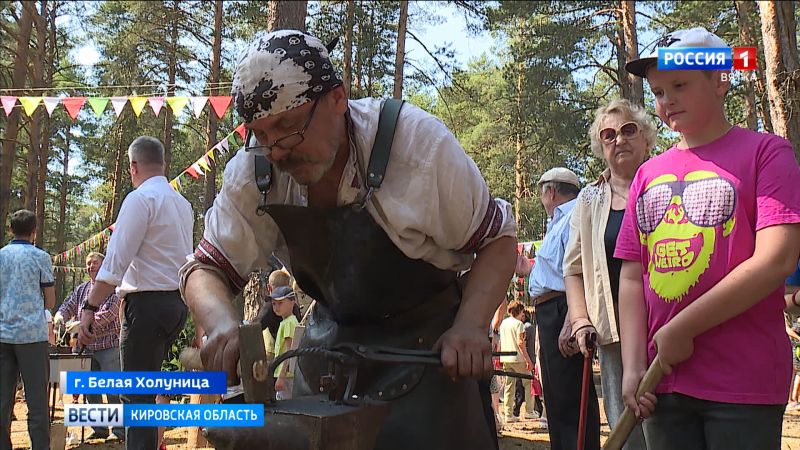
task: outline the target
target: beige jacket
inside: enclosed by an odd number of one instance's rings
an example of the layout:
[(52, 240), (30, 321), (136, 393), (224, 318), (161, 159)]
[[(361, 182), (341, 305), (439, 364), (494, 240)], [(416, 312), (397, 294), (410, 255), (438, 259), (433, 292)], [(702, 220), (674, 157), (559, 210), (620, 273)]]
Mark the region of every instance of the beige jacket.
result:
[(589, 318), (598, 332), (598, 344), (605, 345), (619, 341), (619, 332), (616, 321), (610, 282), (606, 259), (604, 236), (611, 203), (611, 190), (608, 181), (611, 171), (607, 169), (597, 181), (585, 187), (578, 196), (570, 222), (570, 238), (566, 248), (563, 263), (563, 276), (583, 275), (586, 303)]

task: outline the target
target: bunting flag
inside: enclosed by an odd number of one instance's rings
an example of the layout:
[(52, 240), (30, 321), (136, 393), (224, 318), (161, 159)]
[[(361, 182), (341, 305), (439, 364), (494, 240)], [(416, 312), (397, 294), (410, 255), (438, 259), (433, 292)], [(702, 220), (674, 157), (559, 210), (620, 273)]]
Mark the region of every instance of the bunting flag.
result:
[(50, 117), (52, 117), (52, 114), (56, 107), (59, 103), (61, 99), (58, 97), (43, 97), (43, 101), (47, 112)]
[(128, 98), (132, 108), (136, 116), (139, 117), (144, 107), (147, 103), (147, 98), (145, 97), (133, 96)]
[(31, 116), (38, 106), (41, 101), (42, 101), (42, 97), (19, 97), (19, 100), (23, 107), (23, 109), (28, 116)]
[(61, 100), (68, 114), (72, 119), (73, 121), (76, 120), (81, 108), (85, 103), (88, 97), (66, 97)]
[(203, 109), (204, 109), (208, 99), (208, 97), (191, 97), (192, 106), (195, 118), (199, 118), (202, 113)]
[(246, 133), (245, 125), (243, 124), (239, 124), (234, 131), (238, 133), (241, 137), (242, 141), (246, 140), (245, 139)]
[(105, 110), (110, 99), (106, 97), (89, 97), (88, 101), (92, 109), (97, 117), (101, 116)]
[(212, 107), (218, 118), (222, 118), (231, 104), (232, 98), (231, 96), (213, 96), (209, 97), (209, 101)]
[(167, 97), (166, 100), (167, 103), (170, 107), (175, 115), (178, 116), (182, 114), (183, 110), (189, 102), (189, 97), (183, 96), (176, 96), (172, 97)]
[(119, 117), (128, 101), (128, 97), (112, 97), (110, 98), (112, 105), (115, 112), (116, 117)]
[(165, 102), (169, 105), (175, 115), (180, 115), (185, 107), (190, 103), (195, 118), (199, 118), (207, 104), (210, 104), (218, 118), (222, 118), (230, 106), (232, 101), (230, 96), (202, 96), (190, 97), (186, 96), (166, 97), (144, 97), (133, 95), (132, 96), (100, 97), (30, 97), (0, 96), (2, 107), (8, 117), (12, 112), (18, 98), (25, 112), (29, 117), (34, 113), (39, 103), (43, 102), (50, 117), (60, 101), (72, 119), (76, 120), (81, 107), (88, 101), (96, 116), (100, 117), (105, 110), (110, 99), (111, 100), (116, 116), (120, 115), (124, 109), (125, 103), (129, 100), (136, 116), (140, 116), (146, 103), (149, 103), (155, 115), (158, 116)]
[(5, 111), (7, 118), (12, 113), (16, 103), (17, 97), (11, 96), (0, 96), (0, 102), (2, 102), (2, 107)]
[(158, 117), (163, 106), (165, 101), (164, 97), (150, 97), (149, 96), (148, 101), (156, 117)]
[[(226, 155), (229, 151), (231, 141), (238, 133), (240, 136), (244, 129), (244, 125), (240, 125), (213, 146), (199, 158), (176, 177), (169, 182), (173, 189), (180, 193), (182, 189), (182, 179), (185, 174), (194, 179), (198, 179), (201, 173), (205, 176), (210, 170), (212, 165), (215, 164), (215, 151)], [(107, 243), (115, 228), (115, 224), (112, 224), (104, 230), (87, 239), (75, 247), (58, 255), (52, 257), (54, 266), (71, 260), (80, 255), (95, 248), (100, 248)], [(234, 146), (239, 144), (235, 141), (233, 141)], [(89, 100), (91, 104), (91, 98)]]

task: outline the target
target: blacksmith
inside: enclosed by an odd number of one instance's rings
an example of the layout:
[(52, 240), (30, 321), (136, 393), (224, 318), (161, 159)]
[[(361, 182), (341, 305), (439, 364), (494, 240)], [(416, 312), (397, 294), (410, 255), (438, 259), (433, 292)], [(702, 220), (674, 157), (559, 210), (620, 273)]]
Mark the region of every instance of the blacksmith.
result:
[[(328, 50), (317, 38), (297, 31), (285, 30), (259, 36), (238, 60), (233, 83), (234, 103), (248, 130), (247, 143), (226, 166), (222, 191), (207, 214), (204, 235), (191, 261), (182, 268), (182, 293), (198, 324), (209, 336), (201, 354), (206, 370), (225, 370), (232, 380), (239, 355), (238, 320), (230, 300), (244, 285), (251, 270), (267, 265), (267, 258), (275, 253), (303, 290), (318, 301), (300, 346), (329, 345), (344, 341), (415, 349), (440, 350), (444, 370), (426, 369), (419, 383), (393, 398), (391, 412), (380, 431), (376, 448), (488, 449), (497, 447), (488, 389), (479, 388), (479, 379), (487, 379), (492, 370), (490, 347), (485, 331), (496, 308), (504, 296), (515, 266), (516, 226), (509, 203), (492, 197), (478, 169), (446, 127), (436, 118), (409, 103), (400, 109), (392, 141), (374, 147), (384, 100), (370, 98), (352, 101), (329, 59)], [(319, 378), (328, 366), (310, 358), (300, 358), (293, 397), (318, 393)], [(390, 392), (379, 380), (390, 370), (411, 370), (403, 366), (388, 366), (378, 374), (359, 376), (359, 393)], [(469, 278), (456, 276), (469, 268)]]

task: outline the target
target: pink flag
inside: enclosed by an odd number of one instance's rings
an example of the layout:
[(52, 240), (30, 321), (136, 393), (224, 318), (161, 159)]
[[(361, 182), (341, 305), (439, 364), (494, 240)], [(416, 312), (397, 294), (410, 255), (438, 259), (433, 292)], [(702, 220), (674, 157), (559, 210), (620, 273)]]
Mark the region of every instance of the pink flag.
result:
[(2, 107), (5, 111), (7, 118), (11, 114), (16, 103), (17, 97), (13, 96), (0, 96), (0, 102), (2, 102)]
[(163, 106), (165, 101), (164, 97), (149, 97), (148, 100), (149, 103), (154, 112), (155, 116), (158, 117)]

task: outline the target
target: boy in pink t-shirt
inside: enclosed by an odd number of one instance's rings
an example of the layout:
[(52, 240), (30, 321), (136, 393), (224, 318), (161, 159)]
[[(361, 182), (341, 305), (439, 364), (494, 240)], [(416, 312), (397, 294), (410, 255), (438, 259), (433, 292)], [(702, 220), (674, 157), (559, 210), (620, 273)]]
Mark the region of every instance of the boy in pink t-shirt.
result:
[[(724, 116), (724, 99), (730, 85), (720, 77), (721, 71), (660, 71), (652, 56), (628, 63), (627, 71), (647, 78), (656, 100), (656, 110), (660, 118), (682, 137), (679, 143), (641, 166), (632, 183), (626, 214), (619, 234), (615, 256), (624, 260), (620, 282), (620, 318), (623, 365), (623, 397), (627, 406), (643, 419), (649, 449), (780, 449), (782, 419), (791, 377), (791, 353), (783, 322), (783, 280), (793, 272), (800, 250), (800, 170), (789, 143), (782, 138), (731, 126)], [(663, 47), (728, 47), (721, 39), (701, 28), (673, 32), (658, 44)], [(635, 399), (635, 391), (647, 367), (657, 354), (665, 374), (655, 392)]]

